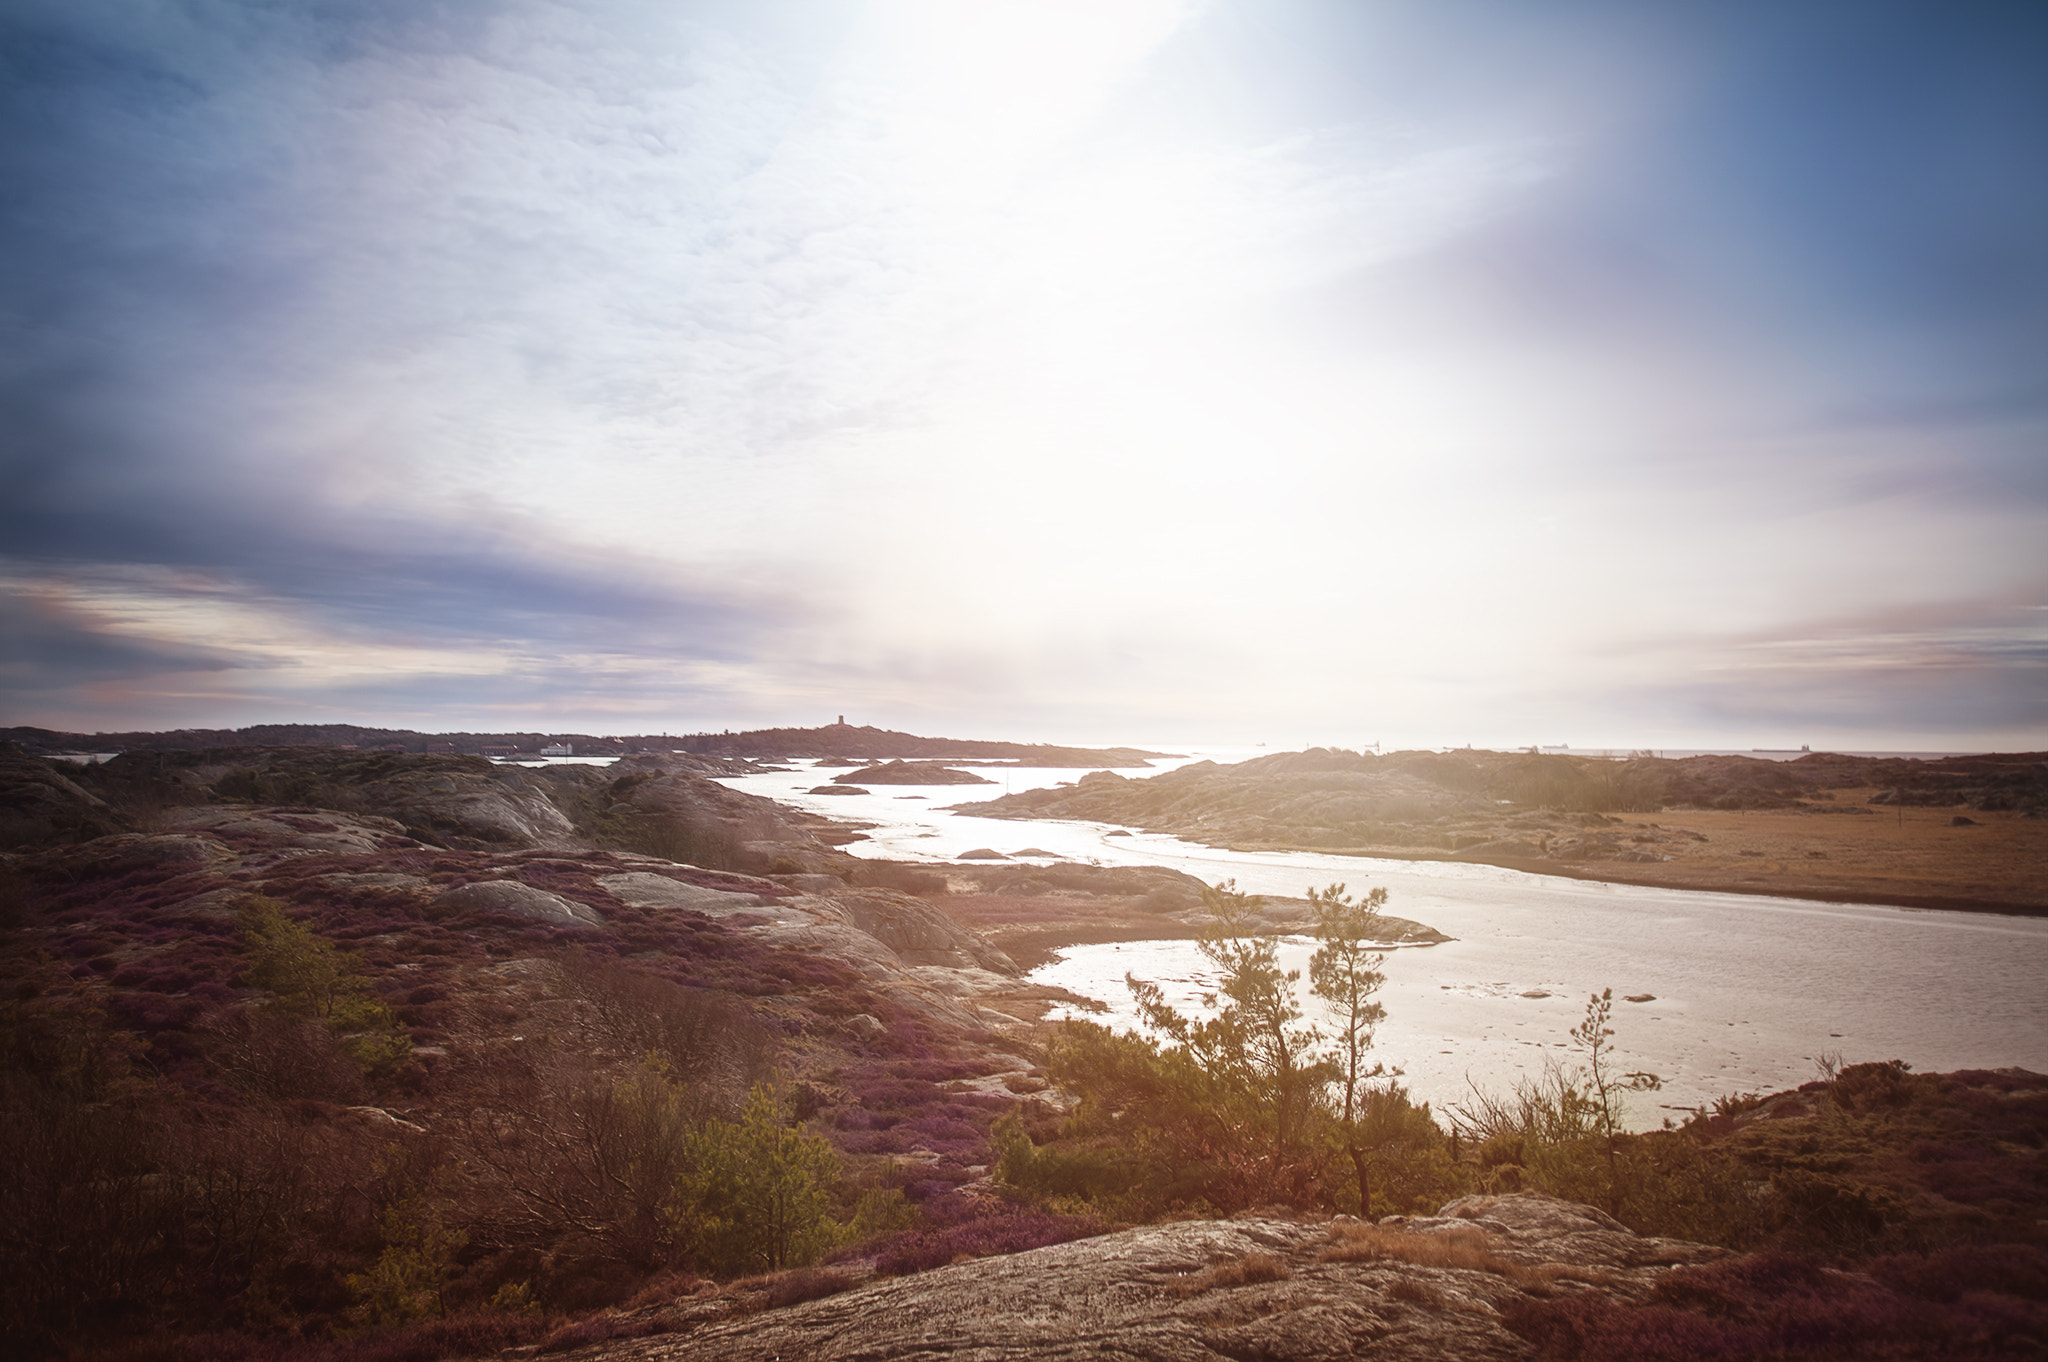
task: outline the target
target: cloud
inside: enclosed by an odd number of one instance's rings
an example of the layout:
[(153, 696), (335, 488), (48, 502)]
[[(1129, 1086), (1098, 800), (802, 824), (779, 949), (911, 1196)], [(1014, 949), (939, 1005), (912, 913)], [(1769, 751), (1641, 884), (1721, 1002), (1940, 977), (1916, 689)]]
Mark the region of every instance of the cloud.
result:
[(1239, 725), (1247, 713), (1301, 725), (1400, 722), (1418, 737), (1512, 730), (1584, 713), (1588, 694), (1645, 724), (1741, 725), (1795, 711), (1801, 685), (1874, 730), (1950, 710), (2007, 733), (2038, 724), (2026, 649), (1914, 643), (1910, 683), (1844, 659), (1836, 623), (1913, 609), (1925, 639), (1968, 638), (1984, 602), (2039, 600), (2048, 389), (2031, 362), (2048, 344), (2048, 181), (2030, 155), (2048, 121), (2030, 21), (1979, 9), (1935, 21), (1901, 5), (1647, 13), (1590, 0), (1531, 11), (1481, 0), (1365, 7), (1321, 1), (798, 5), (509, 0), (320, 8), (30, 3), (0, 19), (0, 172), (15, 191), (0, 238), (0, 523), (21, 714), (53, 714), (66, 678), (129, 683), (97, 705), (244, 723), (244, 706), (575, 712), (674, 722), (788, 718), (843, 697), (956, 726)]
[(2032, 629), (1965, 630), (1951, 627), (1910, 633), (1804, 641), (1739, 653), (1704, 673), (1681, 702), (1692, 708), (1701, 727), (1725, 729), (1734, 725), (1837, 735), (1879, 732), (1920, 735), (1933, 746), (1960, 740), (1975, 745), (1992, 735), (2039, 732), (2048, 719), (2048, 635), (2038, 626)]

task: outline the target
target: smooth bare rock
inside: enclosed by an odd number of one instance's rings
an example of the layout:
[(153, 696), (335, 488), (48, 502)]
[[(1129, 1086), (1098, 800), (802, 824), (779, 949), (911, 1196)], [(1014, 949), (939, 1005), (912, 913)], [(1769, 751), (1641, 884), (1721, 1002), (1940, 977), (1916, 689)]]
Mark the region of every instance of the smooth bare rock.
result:
[(218, 839), (201, 835), (177, 834), (145, 835), (123, 834), (97, 839), (82, 846), (73, 854), (78, 864), (87, 865), (129, 861), (158, 866), (183, 865), (197, 869), (216, 865), (233, 858), (233, 852)]
[(826, 894), (843, 891), (848, 885), (842, 877), (819, 873), (798, 873), (794, 874), (780, 874), (769, 877), (779, 884), (808, 894)]
[(977, 1260), (866, 1286), (787, 1309), (693, 1326), (678, 1316), (679, 1334), (602, 1344), (567, 1354), (587, 1362), (767, 1362), (772, 1359), (992, 1362), (1024, 1359), (1181, 1362), (1323, 1362), (1359, 1358), (1438, 1362), (1442, 1359), (1531, 1359), (1537, 1350), (1503, 1324), (1503, 1312), (1525, 1297), (1595, 1290), (1619, 1299), (1641, 1300), (1672, 1261), (1702, 1261), (1722, 1251), (1636, 1237), (1598, 1211), (1541, 1196), (1466, 1198), (1436, 1217), (1365, 1227), (1352, 1220), (1316, 1223), (1254, 1217), (1150, 1226), (1020, 1254)]
[(1018, 792), (996, 800), (960, 805), (960, 811), (988, 817), (1075, 819), (1122, 825), (1220, 846), (1358, 851), (1381, 849), (1437, 858), (1597, 861), (1651, 861), (1663, 859), (1653, 846), (1633, 843), (1666, 841), (1676, 835), (1653, 829), (1609, 827), (1616, 821), (1596, 813), (1558, 813), (1540, 807), (1560, 802), (1558, 780), (1575, 790), (1596, 777), (1619, 779), (1625, 768), (1612, 763), (1559, 763), (1512, 754), (1358, 753), (1313, 748), (1305, 752), (1277, 753), (1228, 766), (1203, 761), (1135, 781), (1109, 771), (1093, 771), (1074, 784)]
[(603, 925), (602, 916), (586, 906), (515, 880), (506, 879), (482, 881), (453, 888), (439, 895), (435, 901), (442, 906), (489, 913), (525, 917), (547, 922), (590, 927)]
[(1393, 1218), (1387, 1223), (1418, 1231), (1439, 1231), (1464, 1223), (1485, 1229), (1495, 1250), (1503, 1256), (1529, 1264), (1556, 1263), (1585, 1268), (1629, 1268), (1709, 1261), (1729, 1255), (1725, 1249), (1683, 1241), (1639, 1236), (1599, 1209), (1531, 1193), (1466, 1196), (1445, 1205), (1437, 1218)]
[(741, 775), (782, 768), (766, 766), (749, 759), (683, 752), (661, 754), (636, 754), (623, 757), (607, 768), (614, 772), (653, 771), (668, 773), (682, 772), (706, 776)]
[(958, 968), (978, 968), (1013, 977), (1021, 972), (1009, 957), (977, 933), (958, 924), (920, 898), (896, 891), (874, 889), (833, 893), (826, 898), (846, 915), (850, 923), (889, 946), (904, 962), (913, 965), (937, 965)]
[(319, 876), (319, 882), (335, 888), (350, 889), (374, 888), (387, 889), (425, 889), (430, 883), (424, 876), (401, 872), (346, 872)]
[(705, 888), (646, 870), (598, 877), (596, 882), (622, 903), (641, 908), (686, 909), (716, 916), (762, 906), (760, 895)]
[(408, 826), (440, 844), (475, 849), (564, 846), (575, 843), (575, 828), (543, 790), (526, 786), (523, 772), (501, 767), (502, 776), (442, 777), (413, 787), (399, 781), (384, 782), (383, 800)]
[(75, 844), (122, 831), (134, 824), (110, 808), (100, 797), (81, 786), (52, 761), (28, 756), (19, 746), (0, 742), (0, 848), (36, 848)]
[(369, 854), (417, 847), (421, 844), (406, 835), (402, 824), (391, 818), (308, 808), (209, 806), (176, 810), (167, 817), (177, 827), (223, 839), (241, 847), (289, 848), (348, 855)]
[(823, 873), (833, 868), (834, 847), (864, 837), (857, 828), (736, 790), (688, 770), (640, 770), (615, 780), (610, 787), (616, 813), (622, 805), (630, 823), (644, 831), (685, 832), (705, 844), (725, 843), (743, 852), (744, 869)]
[(239, 887), (221, 886), (194, 895), (172, 905), (167, 911), (167, 916), (214, 922), (236, 923), (241, 908), (248, 898), (250, 891)]

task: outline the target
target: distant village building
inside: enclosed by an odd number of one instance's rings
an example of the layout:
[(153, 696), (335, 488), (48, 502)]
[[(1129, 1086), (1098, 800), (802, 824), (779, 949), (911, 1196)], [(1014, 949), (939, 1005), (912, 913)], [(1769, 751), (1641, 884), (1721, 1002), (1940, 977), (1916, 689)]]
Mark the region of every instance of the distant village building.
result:
[(435, 742), (426, 745), (425, 751), (430, 754), (454, 754), (457, 750), (455, 744), (448, 742)]
[(542, 747), (539, 751), (539, 755), (546, 757), (568, 757), (574, 755), (573, 744), (567, 743), (563, 743)]
[(480, 747), (480, 754), (488, 758), (517, 756), (518, 749), (515, 745), (499, 744), (487, 744)]

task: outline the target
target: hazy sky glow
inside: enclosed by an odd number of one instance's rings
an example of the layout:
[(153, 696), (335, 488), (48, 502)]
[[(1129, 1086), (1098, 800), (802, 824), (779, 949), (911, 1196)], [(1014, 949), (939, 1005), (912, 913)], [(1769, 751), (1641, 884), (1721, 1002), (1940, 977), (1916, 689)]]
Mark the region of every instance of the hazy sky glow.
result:
[(2048, 747), (2048, 18), (2006, 3), (1511, 4), (1509, 0), (380, 1), (13, 0), (0, 27), (0, 721), (86, 729), (341, 720), (412, 726), (643, 731), (851, 720), (926, 731), (1063, 740)]

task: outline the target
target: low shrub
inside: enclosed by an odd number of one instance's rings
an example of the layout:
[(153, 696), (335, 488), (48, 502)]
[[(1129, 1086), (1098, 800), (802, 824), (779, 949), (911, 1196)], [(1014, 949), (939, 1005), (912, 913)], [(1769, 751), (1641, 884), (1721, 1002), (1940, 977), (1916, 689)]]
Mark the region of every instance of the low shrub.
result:
[(770, 1308), (781, 1308), (833, 1295), (848, 1290), (856, 1284), (855, 1279), (846, 1272), (831, 1268), (806, 1267), (778, 1274), (765, 1283), (766, 1302)]
[(844, 1250), (834, 1259), (874, 1256), (877, 1274), (886, 1276), (908, 1275), (961, 1260), (1018, 1252), (1107, 1233), (1109, 1226), (1094, 1216), (1064, 1214), (958, 1197), (945, 1197), (926, 1204), (927, 1227), (898, 1233), (882, 1240)]

